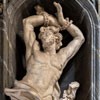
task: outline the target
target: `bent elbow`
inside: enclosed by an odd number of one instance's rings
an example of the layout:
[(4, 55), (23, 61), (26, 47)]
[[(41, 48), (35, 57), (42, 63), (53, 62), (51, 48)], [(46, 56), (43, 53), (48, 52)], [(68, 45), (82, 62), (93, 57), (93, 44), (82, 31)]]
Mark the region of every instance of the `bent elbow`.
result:
[(80, 39), (82, 43), (82, 45), (85, 41), (85, 37), (82, 35), (80, 38)]
[(29, 23), (29, 19), (28, 18), (24, 18), (23, 21), (23, 25), (28, 24)]
[(79, 43), (83, 44), (85, 41), (85, 39), (83, 35), (79, 36), (78, 36), (74, 39), (76, 39), (80, 42)]
[(22, 20), (23, 24), (25, 23), (26, 19), (24, 19)]

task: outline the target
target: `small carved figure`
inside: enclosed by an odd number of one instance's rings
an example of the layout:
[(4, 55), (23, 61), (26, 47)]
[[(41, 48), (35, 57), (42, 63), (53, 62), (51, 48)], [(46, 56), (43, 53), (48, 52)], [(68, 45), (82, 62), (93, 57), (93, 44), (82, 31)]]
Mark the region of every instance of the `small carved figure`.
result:
[[(59, 3), (54, 2), (54, 4), (57, 10), (57, 18), (51, 15), (44, 11), (44, 9), (38, 5), (35, 7), (37, 15), (30, 16), (27, 18), (23, 19), (24, 39), (26, 46), (26, 63), (27, 69), (26, 67), (27, 72), (23, 79), (20, 81), (15, 80), (14, 87), (11, 89), (6, 88), (5, 90), (5, 94), (11, 97), (11, 100), (59, 100), (60, 98), (60, 90), (59, 86), (58, 81), (62, 73), (65, 66), (68, 62), (76, 53), (79, 49), (85, 40), (83, 35), (79, 28), (72, 24), (72, 21), (69, 21), (69, 18), (65, 19), (64, 19), (63, 15), (62, 8)], [(62, 44), (62, 38), (63, 38), (60, 32), (62, 30), (67, 30), (69, 33), (73, 38), (73, 40), (65, 47), (61, 49), (60, 48)], [(42, 25), (40, 29), (39, 38), (41, 40), (44, 51), (41, 51), (40, 48), (39, 43), (36, 39), (35, 31), (34, 33), (34, 28), (39, 26)], [(57, 52), (55, 51), (60, 50)]]

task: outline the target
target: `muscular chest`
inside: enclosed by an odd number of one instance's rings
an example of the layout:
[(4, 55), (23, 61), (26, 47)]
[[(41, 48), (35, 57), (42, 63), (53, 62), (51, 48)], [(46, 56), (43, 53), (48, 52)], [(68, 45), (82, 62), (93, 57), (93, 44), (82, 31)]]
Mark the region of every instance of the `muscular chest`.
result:
[(43, 54), (41, 54), (37, 53), (34, 57), (32, 56), (30, 60), (30, 64), (29, 62), (30, 65), (28, 69), (28, 71), (31, 77), (33, 77), (33, 81), (31, 82), (36, 83), (38, 83), (38, 86), (43, 87), (48, 87), (50, 83), (51, 84), (55, 83), (55, 81), (59, 79), (60, 75), (60, 65), (57, 57), (55, 56), (50, 56)]
[(60, 66), (60, 63), (59, 58), (55, 55), (42, 54), (40, 53), (39, 55), (39, 53), (35, 55), (34, 60), (36, 62), (42, 65), (43, 64), (56, 68), (58, 68), (59, 70)]

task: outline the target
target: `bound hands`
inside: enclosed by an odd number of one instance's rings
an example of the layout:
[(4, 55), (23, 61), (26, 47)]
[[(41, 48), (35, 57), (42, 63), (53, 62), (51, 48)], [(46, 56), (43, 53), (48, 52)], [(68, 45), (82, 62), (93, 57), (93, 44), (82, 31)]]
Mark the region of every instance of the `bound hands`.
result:
[(55, 8), (56, 6), (57, 11), (57, 15), (59, 23), (61, 26), (61, 30), (63, 30), (67, 28), (71, 25), (73, 21), (71, 20), (68, 19), (70, 18), (64, 18), (62, 8), (60, 4), (55, 2), (54, 3)]

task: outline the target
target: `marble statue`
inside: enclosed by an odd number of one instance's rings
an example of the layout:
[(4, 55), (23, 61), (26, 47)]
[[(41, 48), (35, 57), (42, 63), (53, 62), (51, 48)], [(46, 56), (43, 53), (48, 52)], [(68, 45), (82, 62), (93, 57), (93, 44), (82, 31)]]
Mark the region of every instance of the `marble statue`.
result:
[[(26, 63), (27, 69), (26, 67), (27, 72), (23, 79), (19, 81), (15, 80), (14, 86), (12, 89), (6, 88), (4, 89), (6, 95), (10, 96), (11, 100), (60, 100), (60, 90), (59, 86), (58, 81), (62, 73), (65, 66), (68, 62), (77, 52), (85, 40), (83, 35), (79, 28), (73, 24), (72, 25), (72, 20), (69, 20), (69, 18), (64, 19), (62, 8), (60, 4), (55, 2), (54, 3), (55, 8), (56, 6), (57, 12), (57, 16), (55, 17), (49, 14), (40, 6), (39, 5), (35, 6), (36, 11), (36, 15), (30, 16), (27, 18), (23, 19), (24, 40), (26, 45)], [(63, 38), (60, 32), (63, 30), (65, 30), (69, 32), (69, 33), (73, 38), (73, 40), (65, 47), (60, 49), (61, 45), (62, 47), (62, 42), (61, 42)], [(75, 96), (75, 91), (77, 90), (78, 86), (75, 85), (75, 89), (73, 89), (75, 83), (72, 84), (74, 85), (70, 85), (68, 91), (66, 91), (66, 97), (72, 97), (72, 99), (66, 99), (69, 100), (73, 100), (73, 99)], [(35, 27), (39, 27), (37, 26), (41, 26), (39, 36), (38, 36), (42, 43), (43, 51), (40, 50), (40, 46), (38, 41), (36, 40), (36, 36), (34, 30)], [(71, 93), (68, 94), (67, 92), (70, 92), (71, 88), (74, 93), (74, 96), (69, 96), (70, 94)]]

